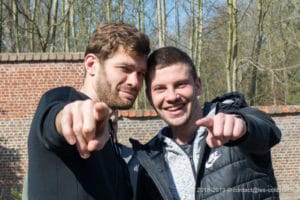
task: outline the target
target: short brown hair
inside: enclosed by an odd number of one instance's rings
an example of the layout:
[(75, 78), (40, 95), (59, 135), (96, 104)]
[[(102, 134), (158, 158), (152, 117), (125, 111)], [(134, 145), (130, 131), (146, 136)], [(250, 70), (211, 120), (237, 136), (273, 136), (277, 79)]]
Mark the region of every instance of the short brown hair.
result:
[(175, 47), (169, 46), (165, 47), (163, 47), (156, 50), (151, 53), (148, 59), (147, 63), (148, 69), (145, 78), (147, 86), (149, 86), (150, 76), (151, 72), (156, 69), (161, 69), (173, 64), (177, 63), (181, 63), (189, 65), (188, 66), (190, 71), (190, 75), (195, 79), (197, 78), (197, 73), (196, 68), (192, 60), (188, 55), (188, 54), (181, 50)]
[(108, 22), (104, 23), (97, 27), (88, 40), (88, 44), (86, 48), (85, 55), (91, 53), (95, 54), (98, 58), (100, 62), (104, 61), (114, 53), (118, 50), (119, 47), (123, 47), (126, 53), (137, 56), (148, 55), (150, 51), (150, 41), (147, 35), (139, 31), (135, 27), (125, 23), (121, 22)]

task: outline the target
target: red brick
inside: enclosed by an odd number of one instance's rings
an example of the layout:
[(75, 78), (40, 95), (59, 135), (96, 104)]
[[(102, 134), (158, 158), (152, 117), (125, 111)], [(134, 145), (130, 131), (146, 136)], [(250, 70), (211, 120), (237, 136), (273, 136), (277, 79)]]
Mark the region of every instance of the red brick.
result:
[[(81, 85), (84, 72), (83, 59), (83, 53), (65, 53), (60, 55), (43, 53), (24, 53), (20, 54), (0, 54), (0, 147), (0, 188), (5, 184), (11, 183), (13, 184), (21, 182), (27, 167), (27, 138), (31, 121), (38, 102), (41, 95), (50, 88), (67, 85), (72, 86), (78, 89)], [(272, 149), (272, 157), (276, 176), (280, 186), (300, 185), (300, 173), (299, 169), (300, 161), (300, 105), (283, 106), (258, 106), (257, 108), (270, 114), (276, 123), (282, 129), (282, 141)], [(126, 117), (126, 120), (120, 120), (121, 129), (119, 129), (119, 141), (127, 145), (129, 136), (139, 140), (144, 143), (155, 135), (159, 129), (166, 124), (158, 118), (156, 112), (151, 109), (149, 110), (132, 110), (119, 112), (119, 117)]]

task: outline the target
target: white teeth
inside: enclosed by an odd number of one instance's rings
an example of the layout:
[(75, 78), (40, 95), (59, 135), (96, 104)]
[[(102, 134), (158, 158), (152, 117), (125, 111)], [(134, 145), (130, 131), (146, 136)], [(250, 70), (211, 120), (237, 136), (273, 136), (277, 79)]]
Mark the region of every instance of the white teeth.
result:
[(179, 109), (181, 107), (171, 107), (166, 110), (173, 111)]

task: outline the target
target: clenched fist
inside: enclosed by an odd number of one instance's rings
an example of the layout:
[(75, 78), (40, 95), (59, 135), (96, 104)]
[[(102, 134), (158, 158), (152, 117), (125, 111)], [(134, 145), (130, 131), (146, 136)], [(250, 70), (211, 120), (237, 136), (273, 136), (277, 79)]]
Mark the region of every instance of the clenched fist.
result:
[(210, 116), (202, 118), (196, 121), (196, 125), (206, 127), (208, 131), (208, 134), (206, 139), (206, 143), (207, 143), (209, 147), (214, 148), (219, 147), (223, 145), (229, 141), (234, 141), (240, 138), (246, 134), (247, 127), (245, 121), (241, 118), (237, 117), (236, 115), (230, 114), (219, 113), (214, 116)]

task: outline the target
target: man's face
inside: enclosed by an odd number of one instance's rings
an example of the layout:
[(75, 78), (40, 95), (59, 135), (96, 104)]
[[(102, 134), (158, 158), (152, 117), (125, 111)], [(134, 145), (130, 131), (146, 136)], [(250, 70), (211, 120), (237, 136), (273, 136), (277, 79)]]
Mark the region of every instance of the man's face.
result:
[(96, 78), (96, 87), (95, 89), (98, 96), (99, 100), (105, 102), (109, 106), (114, 109), (126, 109), (130, 108), (133, 104), (143, 83), (145, 73), (147, 68), (146, 64), (147, 56), (134, 56), (126, 54), (123, 48), (119, 48), (113, 55), (97, 67)]
[(150, 77), (149, 91), (148, 96), (154, 108), (157, 112), (161, 118), (162, 118), (170, 125), (175, 127), (180, 126), (187, 124), (192, 117), (193, 113), (199, 107), (197, 96), (200, 95), (201, 87), (199, 79), (194, 80), (190, 74), (188, 66), (181, 63), (177, 63), (161, 69), (155, 70), (151, 72)]

